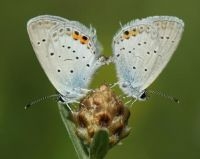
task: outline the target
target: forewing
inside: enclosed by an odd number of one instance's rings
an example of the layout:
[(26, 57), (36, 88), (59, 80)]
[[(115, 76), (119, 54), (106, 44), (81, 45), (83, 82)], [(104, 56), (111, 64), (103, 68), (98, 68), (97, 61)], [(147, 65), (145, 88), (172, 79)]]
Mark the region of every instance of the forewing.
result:
[(165, 16), (156, 16), (150, 17), (140, 20), (133, 21), (122, 27), (122, 28), (115, 36), (113, 40), (113, 53), (114, 53), (117, 72), (120, 82), (126, 82), (130, 83), (133, 88), (138, 88), (138, 91), (141, 91), (147, 88), (158, 76), (164, 68), (169, 61), (177, 46), (180, 40), (183, 31), (184, 25), (183, 21), (175, 17)]

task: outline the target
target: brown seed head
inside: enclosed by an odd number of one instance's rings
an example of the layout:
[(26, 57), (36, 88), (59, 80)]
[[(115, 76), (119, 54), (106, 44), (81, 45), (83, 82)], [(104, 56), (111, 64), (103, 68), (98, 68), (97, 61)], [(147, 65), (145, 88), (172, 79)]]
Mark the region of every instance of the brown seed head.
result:
[(127, 136), (130, 132), (130, 128), (127, 125), (130, 114), (129, 110), (118, 98), (107, 85), (103, 85), (99, 88), (92, 92), (82, 100), (77, 111), (73, 112), (73, 119), (75, 124), (77, 128), (76, 129), (77, 136), (82, 140), (83, 140), (85, 144), (89, 145), (92, 141), (95, 133), (96, 132), (101, 129), (107, 129), (109, 134), (109, 142), (111, 146), (116, 144), (117, 143), (123, 138)]

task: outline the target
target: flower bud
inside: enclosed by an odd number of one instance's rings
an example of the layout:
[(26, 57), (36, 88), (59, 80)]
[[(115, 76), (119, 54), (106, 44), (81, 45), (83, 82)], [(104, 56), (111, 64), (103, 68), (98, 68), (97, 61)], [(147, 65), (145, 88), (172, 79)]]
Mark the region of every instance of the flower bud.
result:
[(127, 124), (128, 124), (128, 121), (130, 114), (129, 108), (125, 106), (114, 93), (107, 85), (101, 85), (100, 88), (93, 91), (88, 94), (80, 103), (79, 107), (77, 111), (72, 112), (73, 119), (76, 126), (76, 133), (78, 137), (82, 140), (84, 144), (89, 145), (92, 143), (95, 133), (102, 129), (106, 130), (108, 132), (109, 138), (109, 145), (112, 146), (119, 142), (119, 141), (125, 137), (130, 134), (130, 129)]

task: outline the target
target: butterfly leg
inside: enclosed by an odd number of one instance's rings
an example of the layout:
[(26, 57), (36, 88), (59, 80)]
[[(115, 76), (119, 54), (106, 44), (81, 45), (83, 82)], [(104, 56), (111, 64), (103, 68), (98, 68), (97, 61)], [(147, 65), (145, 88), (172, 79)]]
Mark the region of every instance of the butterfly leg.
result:
[(91, 91), (92, 91), (94, 90), (90, 89), (81, 88), (81, 92), (84, 94), (86, 94)]
[(128, 101), (124, 104), (127, 105), (132, 101), (132, 99)]
[(137, 100), (136, 97), (133, 101), (132, 99), (131, 107)]
[(115, 86), (119, 85), (119, 82), (115, 82), (114, 84), (109, 84), (110, 88), (114, 88)]
[[(131, 106), (137, 101), (136, 97), (133, 101), (133, 99), (131, 99), (124, 104), (127, 105), (131, 102), (130, 106), (131, 104)], [(125, 96), (125, 98), (126, 98), (126, 97)]]
[(66, 107), (71, 114), (72, 112), (72, 110), (70, 106), (69, 107), (69, 103), (66, 103), (66, 106), (68, 107)]
[(74, 103), (79, 104), (82, 106), (86, 107), (86, 105), (78, 101), (74, 101)]

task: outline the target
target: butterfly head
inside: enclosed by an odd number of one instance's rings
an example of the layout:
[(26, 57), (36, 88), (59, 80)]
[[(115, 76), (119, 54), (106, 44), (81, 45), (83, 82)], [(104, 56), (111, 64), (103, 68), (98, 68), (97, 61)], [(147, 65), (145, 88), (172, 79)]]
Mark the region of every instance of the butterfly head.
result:
[(143, 90), (139, 96), (138, 95), (138, 100), (143, 101), (147, 100), (148, 98), (148, 96), (146, 90), (144, 90), (144, 92)]

